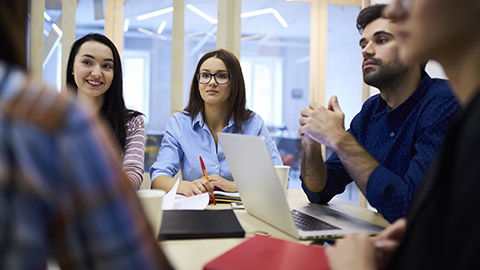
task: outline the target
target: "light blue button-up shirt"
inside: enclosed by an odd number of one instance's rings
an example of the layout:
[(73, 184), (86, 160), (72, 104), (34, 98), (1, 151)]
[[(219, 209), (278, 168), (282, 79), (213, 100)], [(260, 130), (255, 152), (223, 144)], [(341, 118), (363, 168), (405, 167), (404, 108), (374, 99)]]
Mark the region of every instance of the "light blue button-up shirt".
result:
[[(166, 175), (173, 177), (181, 170), (183, 180), (191, 181), (204, 177), (198, 156), (202, 156), (205, 164), (207, 173), (210, 175), (216, 174), (228, 180), (233, 180), (230, 170), (221, 145), (219, 144), (217, 153), (214, 139), (208, 127), (203, 119), (202, 113), (199, 113), (192, 121), (192, 117), (181, 112), (173, 115), (170, 119), (166, 129), (156, 161), (151, 167), (150, 171), (152, 182), (158, 175)], [(274, 165), (282, 165), (282, 160), (275, 143), (271, 137), (261, 117), (254, 113), (251, 118), (246, 121), (242, 134), (263, 136), (271, 155)], [(221, 131), (225, 133), (239, 133), (236, 128), (232, 117), (229, 121), (228, 125)]]

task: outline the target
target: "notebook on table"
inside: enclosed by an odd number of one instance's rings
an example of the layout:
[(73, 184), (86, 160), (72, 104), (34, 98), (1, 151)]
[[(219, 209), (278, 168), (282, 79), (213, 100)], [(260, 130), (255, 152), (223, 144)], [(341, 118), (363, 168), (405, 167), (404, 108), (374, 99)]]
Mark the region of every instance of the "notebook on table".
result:
[(273, 226), (297, 239), (327, 239), (340, 237), (348, 233), (367, 233), (374, 234), (381, 231), (383, 227), (348, 215), (320, 205), (311, 204), (291, 210), (276, 173), (267, 147), (263, 137), (225, 133), (218, 133), (218, 137), (245, 208), (248, 213)]
[(216, 202), (225, 202), (229, 203), (234, 202), (241, 202), (240, 196), (238, 192), (226, 192), (218, 190), (215, 190), (213, 193), (215, 197)]
[(164, 210), (162, 216), (162, 223), (160, 228), (159, 237), (160, 240), (180, 239), (218, 238), (244, 237), (245, 233), (234, 212), (230, 208), (225, 210)]

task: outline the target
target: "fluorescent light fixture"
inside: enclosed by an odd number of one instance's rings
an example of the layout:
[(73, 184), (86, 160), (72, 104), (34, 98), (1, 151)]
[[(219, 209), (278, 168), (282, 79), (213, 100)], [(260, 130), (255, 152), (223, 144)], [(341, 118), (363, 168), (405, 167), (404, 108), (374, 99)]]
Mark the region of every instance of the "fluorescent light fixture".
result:
[(161, 40), (168, 41), (172, 40), (170, 39), (172, 38), (161, 35), (157, 35), (156, 37)]
[(200, 32), (194, 32), (187, 35), (187, 37), (192, 37), (206, 34), (206, 32), (202, 31), (198, 31)]
[(268, 34), (264, 36), (259, 40), (260, 45), (261, 44), (267, 42), (268, 40), (272, 38), (273, 35), (272, 34)]
[(54, 22), (52, 25), (52, 28), (56, 31), (59, 36), (62, 36), (62, 31)]
[(47, 21), (51, 21), (51, 17), (44, 11), (43, 15), (44, 17)]
[(186, 7), (193, 12), (199, 16), (206, 20), (210, 23), (213, 24), (217, 24), (218, 22), (218, 20), (211, 17), (199, 9), (194, 6), (190, 4), (187, 4)]
[(285, 29), (286, 28), (288, 27), (288, 24), (276, 9), (273, 9), (272, 13), (275, 17)]
[(146, 29), (139, 27), (141, 28), (137, 28), (137, 32), (138, 31), (147, 35), (152, 36), (153, 36), (154, 33), (153, 32)]
[(214, 39), (215, 39), (218, 37), (210, 31), (208, 32), (202, 31), (198, 31), (200, 32), (194, 32), (187, 35), (187, 37), (192, 37), (199, 36), (203, 35), (208, 36)]
[(123, 27), (123, 32), (127, 32), (129, 29), (130, 19), (125, 19)]
[(160, 25), (157, 31), (158, 34), (161, 34), (164, 30), (166, 26), (166, 22), (164, 19)]
[(206, 33), (206, 36), (208, 36), (214, 39), (217, 39), (217, 36), (209, 31), (209, 32)]
[(254, 10), (256, 11), (245, 12), (241, 14), (241, 18), (245, 18), (257, 16), (261, 15), (270, 14), (274, 15), (274, 16), (284, 28), (288, 28), (288, 24), (276, 9), (272, 8), (266, 8), (268, 9)]
[(138, 16), (136, 19), (139, 21), (145, 20), (150, 18), (158, 16), (169, 13), (173, 12), (173, 7), (169, 7), (164, 9), (163, 9), (152, 12), (142, 15)]
[(268, 9), (254, 10), (256, 11), (245, 12), (241, 14), (241, 18), (246, 18), (256, 16), (272, 13), (273, 8), (266, 8)]
[(249, 36), (245, 36), (241, 38), (243, 41), (251, 40), (255, 39), (259, 39), (263, 36), (259, 35), (251, 35)]

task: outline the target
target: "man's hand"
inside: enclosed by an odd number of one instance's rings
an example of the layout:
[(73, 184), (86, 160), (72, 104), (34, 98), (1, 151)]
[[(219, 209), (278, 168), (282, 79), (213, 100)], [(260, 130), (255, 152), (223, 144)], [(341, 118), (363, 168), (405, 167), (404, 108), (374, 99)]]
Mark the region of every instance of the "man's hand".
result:
[(301, 116), (299, 120), (300, 126), (298, 133), (302, 138), (306, 144), (311, 144), (310, 139), (327, 146), (333, 148), (332, 145), (335, 140), (340, 137), (339, 134), (345, 133), (344, 122), (344, 114), (341, 110), (336, 96), (332, 96), (329, 101), (328, 108), (326, 108), (315, 102), (311, 102), (308, 109), (301, 110)]

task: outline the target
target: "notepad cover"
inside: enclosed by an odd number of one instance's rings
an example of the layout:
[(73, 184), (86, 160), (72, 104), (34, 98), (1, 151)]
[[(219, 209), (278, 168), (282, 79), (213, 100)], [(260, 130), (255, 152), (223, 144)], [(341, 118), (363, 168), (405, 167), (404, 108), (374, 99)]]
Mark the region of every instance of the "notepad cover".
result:
[(271, 270), (310, 269), (325, 270), (330, 269), (324, 248), (319, 246), (306, 245), (298, 243), (260, 235), (255, 235), (242, 243), (211, 261), (204, 266), (203, 270), (240, 270), (244, 269), (253, 270)]
[(225, 202), (229, 203), (234, 202), (240, 203), (242, 201), (238, 192), (230, 193), (232, 192), (226, 192), (217, 190), (213, 192), (216, 202)]
[(230, 208), (225, 210), (164, 210), (162, 217), (162, 222), (159, 235), (159, 240), (180, 239), (220, 238), (244, 237), (245, 233), (234, 213)]

